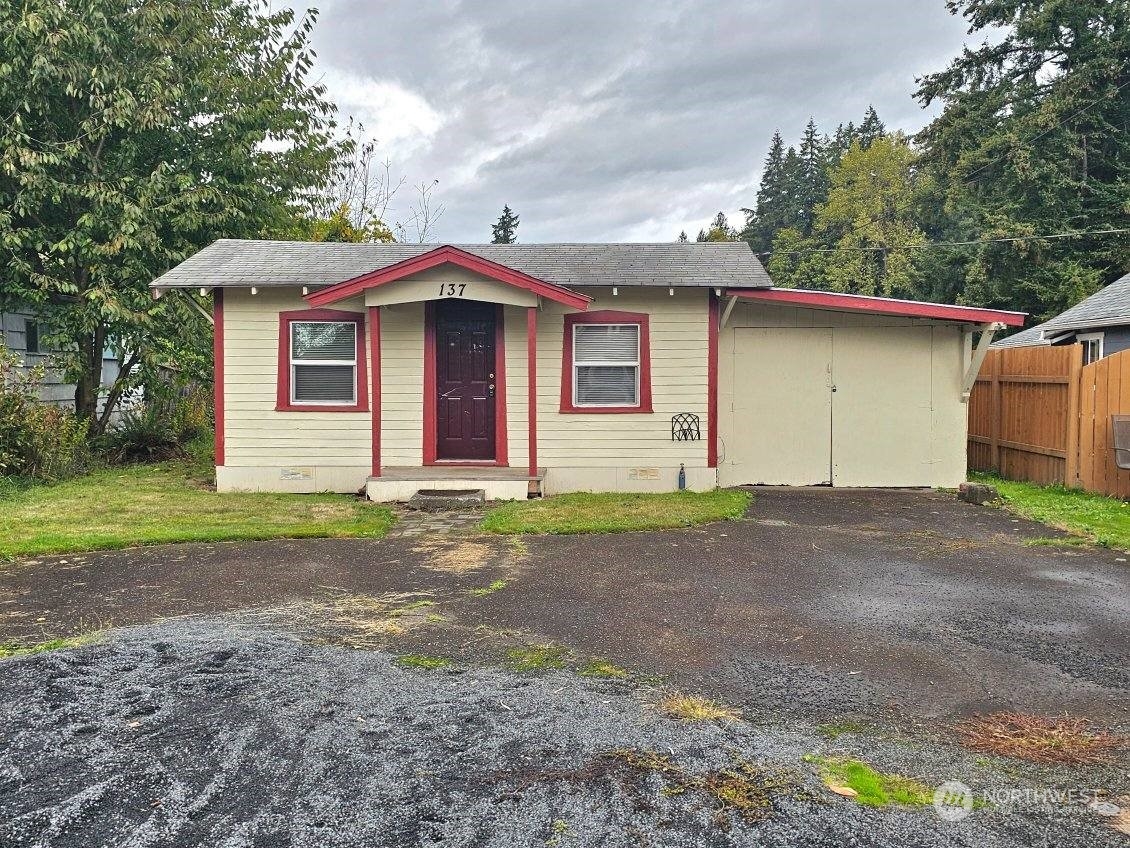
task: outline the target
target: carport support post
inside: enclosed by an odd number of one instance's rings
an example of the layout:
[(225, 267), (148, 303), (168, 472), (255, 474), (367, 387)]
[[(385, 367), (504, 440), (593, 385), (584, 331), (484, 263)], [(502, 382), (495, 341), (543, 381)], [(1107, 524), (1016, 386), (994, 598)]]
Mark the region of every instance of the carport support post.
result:
[(528, 441), (529, 475), (535, 478), (538, 469), (537, 456), (537, 437), (536, 356), (537, 307), (527, 307), (527, 366), (528, 388)]

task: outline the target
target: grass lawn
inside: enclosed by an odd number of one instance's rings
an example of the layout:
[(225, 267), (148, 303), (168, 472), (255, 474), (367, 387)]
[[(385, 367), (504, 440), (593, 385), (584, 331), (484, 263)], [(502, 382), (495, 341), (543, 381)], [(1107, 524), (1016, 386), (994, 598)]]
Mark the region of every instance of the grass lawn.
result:
[(211, 458), (201, 457), (191, 460), (148, 465), (116, 466), (53, 485), (0, 489), (0, 558), (51, 553), (63, 553), (171, 542), (251, 540), (314, 537), (381, 537), (390, 527), (393, 515), (386, 507), (370, 504), (350, 496), (331, 494), (217, 493), (209, 489), (212, 476)]
[(991, 475), (977, 474), (972, 478), (996, 487), (1007, 509), (1017, 514), (1084, 537), (1098, 544), (1130, 551), (1130, 503), (1121, 500), (1083, 491), (1054, 486), (1043, 487), (1029, 483), (1004, 480)]
[(572, 493), (535, 500), (509, 503), (489, 510), (481, 525), (485, 531), (505, 534), (531, 533), (536, 534), (601, 533), (674, 528), (715, 521), (741, 518), (752, 497), (748, 492), (731, 490), (716, 490), (708, 492), (674, 492), (653, 494), (599, 493)]

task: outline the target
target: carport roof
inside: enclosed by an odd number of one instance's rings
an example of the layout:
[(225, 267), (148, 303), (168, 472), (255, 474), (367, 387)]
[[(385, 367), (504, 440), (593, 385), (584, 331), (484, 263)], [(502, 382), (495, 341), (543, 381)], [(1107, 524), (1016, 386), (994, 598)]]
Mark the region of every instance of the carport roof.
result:
[(838, 311), (860, 312), (980, 324), (1000, 323), (1010, 326), (1022, 326), (1027, 313), (985, 309), (973, 307), (799, 289), (782, 289), (772, 288), (761, 290), (727, 290), (726, 295), (774, 303)]

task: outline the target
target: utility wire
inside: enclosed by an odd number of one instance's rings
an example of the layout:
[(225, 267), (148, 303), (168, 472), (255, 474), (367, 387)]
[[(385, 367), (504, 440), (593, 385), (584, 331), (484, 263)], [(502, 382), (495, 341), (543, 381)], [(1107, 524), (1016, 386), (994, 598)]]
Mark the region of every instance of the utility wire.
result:
[(938, 242), (927, 242), (912, 245), (815, 248), (785, 251), (767, 251), (758, 253), (757, 256), (768, 257), (774, 255), (794, 255), (814, 253), (863, 252), (895, 252), (907, 250), (925, 250), (946, 247), (966, 246), (996, 243), (1004, 243), (1098, 236), (1130, 233), (1130, 228), (1121, 228), (1086, 232), (1086, 231), (1010, 237), (962, 241)]

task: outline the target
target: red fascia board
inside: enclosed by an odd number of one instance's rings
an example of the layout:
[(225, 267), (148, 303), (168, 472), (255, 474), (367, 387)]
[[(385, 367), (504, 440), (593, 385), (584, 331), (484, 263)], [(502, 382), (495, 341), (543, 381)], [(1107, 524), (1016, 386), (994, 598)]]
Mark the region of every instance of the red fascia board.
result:
[(1002, 323), (1008, 326), (1022, 326), (1028, 313), (986, 309), (980, 308), (799, 289), (773, 289), (746, 290), (726, 289), (725, 295), (761, 301), (836, 310), (861, 312), (973, 323)]
[(548, 283), (521, 272), (448, 245), (444, 245), (426, 253), (340, 283), (306, 296), (306, 300), (313, 306), (324, 306), (374, 287), (393, 282), (443, 264), (453, 264), (495, 280), (536, 294), (574, 309), (586, 309), (592, 298), (553, 284)]

